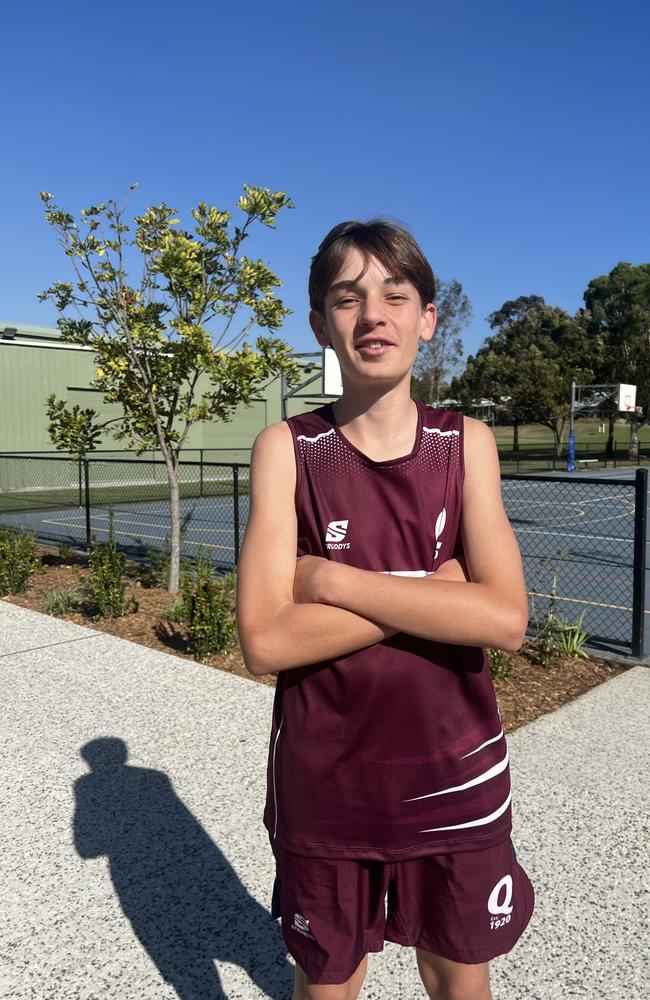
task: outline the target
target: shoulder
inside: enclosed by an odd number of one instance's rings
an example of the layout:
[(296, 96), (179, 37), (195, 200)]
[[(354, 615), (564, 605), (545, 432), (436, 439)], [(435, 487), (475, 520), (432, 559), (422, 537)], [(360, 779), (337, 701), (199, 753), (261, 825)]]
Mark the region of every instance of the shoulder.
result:
[(470, 486), (474, 483), (480, 484), (485, 487), (491, 479), (498, 483), (500, 478), (499, 459), (495, 437), (490, 427), (483, 422), (471, 417), (463, 416), (464, 452), (465, 483)]
[(269, 454), (276, 456), (286, 453), (292, 449), (292, 438), (290, 429), (286, 421), (268, 425), (256, 436), (253, 446), (251, 460), (253, 461)]
[(486, 448), (493, 449), (496, 453), (496, 443), (494, 435), (490, 427), (482, 421), (468, 416), (463, 416), (463, 430), (466, 448), (468, 445), (472, 448)]

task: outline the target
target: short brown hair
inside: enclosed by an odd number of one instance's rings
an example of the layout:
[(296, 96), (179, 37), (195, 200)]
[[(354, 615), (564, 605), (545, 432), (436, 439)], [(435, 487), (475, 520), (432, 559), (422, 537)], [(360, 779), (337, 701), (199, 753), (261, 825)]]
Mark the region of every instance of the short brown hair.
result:
[(312, 260), (309, 281), (310, 307), (321, 314), (324, 310), (324, 301), (330, 287), (343, 266), (346, 255), (351, 248), (357, 249), (362, 255), (367, 266), (369, 256), (376, 258), (392, 276), (410, 282), (418, 291), (423, 307), (435, 300), (435, 278), (431, 267), (415, 239), (403, 226), (389, 219), (378, 218), (367, 222), (349, 221), (338, 224), (324, 238)]

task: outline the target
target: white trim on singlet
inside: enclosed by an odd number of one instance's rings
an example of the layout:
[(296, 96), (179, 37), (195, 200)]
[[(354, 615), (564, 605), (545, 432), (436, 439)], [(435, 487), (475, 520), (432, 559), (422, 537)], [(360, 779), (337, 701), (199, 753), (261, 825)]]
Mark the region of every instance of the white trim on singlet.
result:
[(496, 810), (489, 815), (476, 820), (465, 823), (437, 828), (431, 828), (418, 831), (422, 833), (437, 832), (451, 830), (462, 829), (486, 825), (500, 817), (507, 809), (511, 801), (511, 792), (502, 805)]
[(309, 437), (305, 435), (297, 435), (296, 440), (299, 441), (304, 441), (312, 443), (316, 442), (320, 439), (328, 436), (335, 433), (335, 429), (333, 426), (331, 429), (325, 432), (322, 432), (313, 437)]
[(422, 427), (422, 431), (426, 433), (433, 434), (437, 434), (441, 436), (459, 436), (460, 433), (458, 429), (444, 430), (444, 431), (437, 428)]
[(434, 575), (423, 569), (418, 570), (390, 570), (378, 571), (384, 575), (389, 575), (413, 578), (419, 578), (428, 576), (429, 575)]
[(462, 760), (478, 752), (487, 746), (497, 741), (502, 738), (504, 734), (502, 728), (500, 733), (496, 736), (484, 742), (476, 748), (468, 753), (459, 758)]
[(278, 810), (276, 784), (276, 778), (275, 761), (277, 744), (284, 720), (282, 716), (280, 725), (278, 729), (274, 743), (273, 752), (273, 790), (274, 800), (275, 820), (273, 837), (275, 838), (277, 834)]
[(509, 760), (508, 750), (505, 757), (486, 771), (472, 779), (461, 785), (447, 788), (439, 791), (408, 799), (402, 801), (407, 802), (418, 801), (429, 798), (465, 790), (466, 789), (483, 783), (491, 779), (501, 773), (507, 768)]

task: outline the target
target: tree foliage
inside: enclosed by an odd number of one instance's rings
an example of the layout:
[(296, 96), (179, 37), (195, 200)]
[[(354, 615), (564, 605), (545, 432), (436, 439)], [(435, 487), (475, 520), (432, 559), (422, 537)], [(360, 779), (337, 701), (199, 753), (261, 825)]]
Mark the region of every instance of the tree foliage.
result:
[(432, 341), (420, 343), (414, 367), (413, 394), (426, 402), (437, 405), (450, 384), (451, 379), (461, 363), (463, 352), (462, 340), (460, 334), (471, 318), (472, 312), (471, 305), (459, 281), (453, 279), (447, 282), (436, 281), (438, 292), (436, 296), (437, 320), (435, 333)]
[[(585, 308), (583, 319), (586, 328), (591, 335), (600, 339), (605, 347), (596, 380), (605, 383), (624, 383), (637, 385), (637, 405), (642, 406), (644, 417), (648, 419), (650, 403), (650, 263), (635, 265), (620, 261), (608, 275), (599, 276), (590, 282), (584, 294)], [(638, 458), (637, 415), (630, 416), (633, 427), (630, 458)], [(608, 450), (612, 451), (614, 419), (618, 414), (612, 404), (609, 411), (610, 423)]]
[(527, 422), (538, 422), (550, 428), (554, 434), (557, 456), (561, 454), (562, 433), (570, 411), (571, 381), (592, 382), (600, 361), (601, 339), (589, 336), (583, 325), (560, 308), (550, 306), (539, 296), (533, 295), (507, 301), (503, 306), (488, 317), (493, 333), (474, 356), (469, 356), (464, 374), (453, 383), (452, 391), (457, 392), (468, 408), (480, 397), (491, 398), (515, 425)]
[[(55, 281), (39, 298), (53, 300), (60, 314), (59, 325), (63, 340), (92, 348), (96, 358), (96, 376), (91, 385), (102, 392), (106, 401), (121, 405), (122, 414), (113, 421), (114, 436), (140, 454), (149, 447), (159, 448), (166, 463), (170, 487), (171, 547), (169, 590), (178, 590), (180, 536), (178, 466), (186, 438), (193, 424), (213, 420), (228, 421), (240, 403), (247, 404), (262, 382), (283, 372), (294, 378), (297, 372), (288, 345), (273, 336), (289, 311), (274, 293), (281, 282), (263, 261), (241, 253), (254, 223), (273, 228), (279, 211), (292, 205), (285, 193), (245, 184), (238, 205), (242, 221), (234, 224), (232, 213), (201, 202), (192, 211), (193, 231), (181, 229), (176, 210), (163, 203), (149, 208), (129, 225), (125, 207), (111, 201), (82, 210), (78, 219), (55, 205), (52, 194), (41, 193), (46, 218), (73, 267), (74, 281)], [(85, 454), (95, 447), (102, 429), (93, 410), (70, 409), (65, 402), (49, 397), (50, 434), (56, 446)], [(246, 338), (254, 325), (267, 331), (250, 346)], [(130, 282), (126, 267), (137, 261), (137, 277)]]

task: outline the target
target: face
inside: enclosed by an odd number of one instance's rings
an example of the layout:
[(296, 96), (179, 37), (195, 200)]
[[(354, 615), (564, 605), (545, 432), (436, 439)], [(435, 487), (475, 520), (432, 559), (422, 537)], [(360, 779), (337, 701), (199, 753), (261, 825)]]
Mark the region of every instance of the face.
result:
[(382, 382), (395, 382), (409, 378), (420, 340), (430, 340), (435, 329), (436, 309), (432, 304), (422, 305), (418, 291), (410, 282), (394, 278), (375, 257), (369, 257), (366, 270), (363, 256), (357, 249), (350, 249), (343, 266), (326, 295), (324, 313), (310, 312), (310, 322), (320, 346), (332, 346), (338, 358), (344, 380), (369, 379)]

